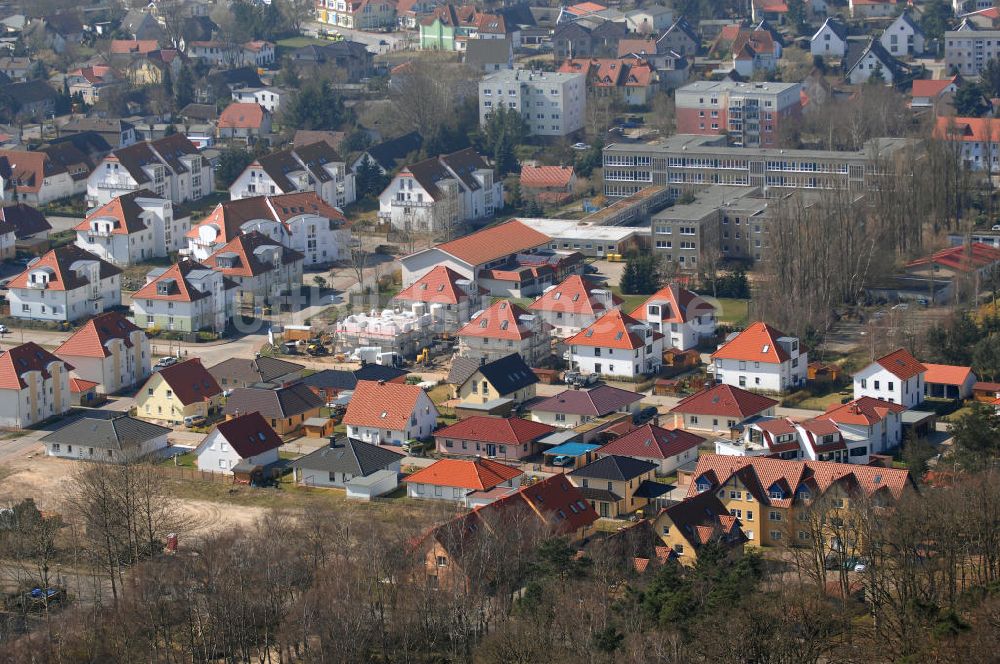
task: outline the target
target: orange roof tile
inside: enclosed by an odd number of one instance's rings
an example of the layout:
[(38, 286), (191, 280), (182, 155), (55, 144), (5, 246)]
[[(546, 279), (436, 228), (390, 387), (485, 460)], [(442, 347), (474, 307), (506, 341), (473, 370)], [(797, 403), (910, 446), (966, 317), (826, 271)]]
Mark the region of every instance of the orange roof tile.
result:
[(405, 430), (418, 405), (418, 401), (424, 390), (418, 386), (399, 383), (368, 381), (361, 380), (357, 382), (343, 419), (344, 425), (372, 427), (391, 430)]
[(579, 16), (586, 15), (584, 14), (599, 12), (608, 9), (606, 6), (596, 3), (587, 1), (579, 3), (566, 7), (565, 9), (568, 13)]
[(749, 361), (756, 361), (774, 364), (779, 364), (789, 359), (788, 353), (777, 343), (777, 339), (787, 335), (764, 322), (758, 322), (752, 324), (731, 340), (727, 342), (712, 354), (712, 359), (729, 359)]
[(467, 278), (446, 266), (440, 265), (435, 267), (411, 285), (397, 294), (392, 300), (398, 301), (452, 304), (456, 305), (461, 301), (469, 299), (469, 295), (458, 282), (463, 280), (469, 282)]
[(438, 430), (434, 433), (435, 437), (503, 444), (517, 445), (533, 441), (556, 430), (556, 427), (539, 422), (516, 417), (503, 418), (484, 416), (473, 416), (461, 420), (456, 423)]
[(776, 406), (779, 401), (733, 386), (720, 383), (685, 398), (672, 408), (670, 412), (711, 415), (715, 415), (744, 419), (764, 412)]
[(488, 490), (524, 474), (520, 469), (495, 461), (479, 457), (474, 460), (441, 459), (405, 478), (404, 482), (463, 488), (473, 490)]
[[(208, 296), (210, 294), (199, 291), (187, 282), (186, 275), (193, 270), (209, 270), (210, 268), (190, 259), (184, 259), (173, 265), (164, 272), (143, 286), (131, 296), (133, 300), (142, 299), (191, 302)], [(174, 280), (170, 293), (160, 295), (157, 284), (166, 280)]]
[(593, 347), (626, 349), (633, 350), (644, 346), (651, 341), (663, 337), (661, 333), (650, 330), (649, 336), (644, 336), (641, 332), (633, 331), (630, 326), (643, 325), (618, 309), (614, 309), (599, 318), (588, 327), (565, 341), (566, 345), (575, 345)]
[(676, 284), (672, 284), (659, 290), (632, 311), (630, 315), (637, 320), (643, 321), (647, 320), (648, 305), (660, 305), (662, 323), (682, 323), (694, 320), (697, 316), (715, 315), (715, 307), (696, 293)]
[(994, 118), (983, 118), (940, 116), (936, 121), (933, 134), (936, 139), (956, 140), (970, 142), (981, 142), (985, 141), (994, 142), (1000, 141), (1000, 119)]
[(219, 116), (217, 123), (218, 128), (241, 129), (260, 129), (264, 121), (265, 111), (258, 103), (249, 103), (235, 102), (227, 106)]
[(62, 362), (67, 370), (72, 370), (74, 367), (60, 358), (39, 346), (34, 342), (27, 342), (18, 346), (13, 347), (4, 352), (0, 353), (0, 389), (7, 389), (18, 390), (26, 388), (27, 384), (23, 378), (24, 374), (31, 371), (39, 371), (44, 379), (51, 378), (48, 368), (53, 362)]
[(834, 422), (842, 424), (872, 425), (883, 420), (890, 412), (901, 413), (907, 409), (900, 404), (892, 403), (874, 398), (865, 396), (844, 404), (831, 406), (826, 412), (817, 419), (828, 419)]
[(922, 364), (906, 349), (901, 348), (875, 360), (875, 363), (879, 365), (901, 380), (906, 380), (926, 371), (926, 367)]
[(108, 218), (116, 220), (111, 232), (116, 235), (126, 235), (147, 230), (147, 226), (141, 217), (144, 209), (134, 200), (138, 198), (158, 198), (153, 192), (144, 189), (117, 196), (107, 203), (89, 213), (85, 219), (72, 229), (76, 231), (89, 231), (91, 227), (91, 221), (95, 219)]
[(523, 166), (520, 175), (521, 186), (525, 188), (567, 188), (575, 174), (572, 166)]
[(70, 376), (69, 381), (71, 393), (78, 394), (89, 391), (97, 387), (98, 383), (94, 381), (91, 381)]
[(499, 300), (473, 319), (457, 332), (457, 336), (462, 337), (482, 337), (494, 339), (515, 340), (522, 340), (532, 336), (532, 331), (519, 320), (523, 316), (527, 316), (528, 312), (507, 300)]
[(111, 54), (128, 54), (135, 53), (144, 55), (159, 49), (158, 41), (154, 40), (124, 40), (116, 39), (111, 41)]
[(533, 229), (517, 219), (513, 219), (508, 221), (439, 245), (437, 248), (473, 266), (479, 265), (546, 244), (552, 239), (548, 236)]
[[(916, 267), (924, 265), (939, 265), (956, 271), (971, 272), (1000, 262), (1000, 250), (984, 243), (971, 243), (968, 247), (962, 246), (957, 246), (941, 250), (929, 256), (913, 260), (907, 263), (907, 267)], [(998, 133), (996, 141), (1000, 141), (1000, 133)], [(996, 128), (1000, 131), (1000, 123)]]
[[(545, 292), (529, 305), (529, 310), (536, 311), (548, 311), (572, 314), (584, 314), (589, 316), (602, 315), (606, 310), (603, 298), (595, 297), (592, 293), (598, 286), (578, 275), (571, 275), (556, 286)], [(624, 301), (612, 293), (611, 300), (613, 307), (618, 307)]]
[(946, 90), (950, 86), (958, 82), (959, 78), (957, 75), (947, 79), (925, 79), (913, 80), (911, 97), (927, 97), (931, 98), (936, 97)]
[(121, 339), (128, 348), (133, 346), (131, 338), (132, 333), (140, 329), (117, 312), (107, 312), (93, 318), (77, 331), (66, 341), (56, 349), (55, 353), (60, 356), (103, 358), (112, 356), (107, 346), (108, 342), (114, 339)]

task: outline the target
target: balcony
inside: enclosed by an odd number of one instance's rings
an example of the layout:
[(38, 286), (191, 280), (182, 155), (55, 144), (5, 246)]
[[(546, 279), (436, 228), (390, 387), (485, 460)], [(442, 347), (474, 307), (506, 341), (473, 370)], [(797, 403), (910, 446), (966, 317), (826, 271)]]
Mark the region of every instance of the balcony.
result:
[(122, 178), (105, 178), (105, 179), (97, 183), (97, 188), (111, 190), (124, 189), (128, 190), (132, 189), (135, 185), (130, 179)]
[(92, 230), (87, 232), (87, 239), (92, 242), (96, 238), (110, 238), (112, 235), (111, 231), (99, 230)]

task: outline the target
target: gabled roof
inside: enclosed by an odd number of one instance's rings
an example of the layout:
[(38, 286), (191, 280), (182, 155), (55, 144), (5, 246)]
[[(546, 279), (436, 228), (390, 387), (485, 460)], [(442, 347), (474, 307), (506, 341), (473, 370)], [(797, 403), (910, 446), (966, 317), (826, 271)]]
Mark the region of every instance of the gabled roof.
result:
[(48, 368), (53, 362), (60, 362), (64, 364), (67, 371), (75, 367), (34, 343), (30, 341), (20, 345), (12, 347), (4, 352), (0, 352), (0, 389), (20, 390), (26, 388), (27, 384), (23, 378), (24, 374), (31, 371), (39, 371), (45, 380), (51, 377)]
[[(533, 311), (549, 311), (573, 314), (582, 314), (590, 316), (599, 316), (607, 312), (602, 298), (593, 296), (593, 292), (598, 286), (578, 275), (571, 275), (556, 286), (546, 291), (533, 302), (528, 308)], [(612, 293), (611, 300), (612, 306), (618, 306), (624, 301)]]
[(399, 301), (449, 304), (456, 305), (460, 302), (470, 298), (460, 281), (465, 282), (465, 287), (471, 287), (471, 283), (467, 278), (444, 265), (437, 265), (415, 282), (397, 294), (392, 300)]
[(811, 38), (811, 40), (815, 40), (826, 30), (830, 30), (839, 40), (846, 42), (848, 35), (847, 27), (841, 21), (834, 17), (828, 17), (820, 28)]
[(35, 234), (52, 230), (51, 225), (40, 211), (33, 207), (22, 203), (0, 207), (0, 218), (6, 223), (14, 225), (16, 239), (25, 239)]
[(128, 349), (133, 346), (131, 334), (141, 330), (118, 312), (106, 312), (89, 320), (67, 340), (55, 350), (57, 356), (105, 358), (112, 356), (107, 344), (114, 339), (120, 339)]
[[(156, 275), (137, 291), (132, 296), (133, 301), (139, 299), (170, 301), (192, 302), (210, 296), (210, 292), (198, 290), (191, 282), (195, 276), (211, 274), (212, 270), (208, 267), (189, 258), (185, 258), (158, 274), (151, 272)], [(228, 289), (237, 286), (233, 281), (224, 278), (224, 287)], [(157, 284), (168, 283), (167, 292), (162, 294)]]
[(550, 237), (531, 228), (519, 220), (513, 219), (439, 245), (437, 249), (449, 254), (470, 265), (479, 265), (550, 243)]
[[(205, 260), (206, 266), (229, 277), (245, 277), (261, 275), (275, 270), (276, 266), (261, 257), (272, 253), (257, 251), (263, 248), (272, 248), (279, 253), (282, 265), (288, 265), (305, 258), (302, 253), (283, 245), (258, 231), (251, 231), (250, 233), (237, 235)], [(232, 265), (223, 265), (232, 259)]]
[(140, 54), (144, 55), (159, 49), (159, 43), (155, 40), (129, 40), (115, 39), (111, 41), (111, 48), (110, 52), (112, 55), (131, 54)]
[(716, 415), (722, 417), (731, 417), (742, 420), (764, 412), (778, 405), (778, 401), (762, 395), (747, 391), (735, 386), (720, 383), (682, 399), (670, 412), (700, 415)]
[(459, 421), (454, 424), (435, 431), (435, 437), (510, 445), (519, 445), (532, 442), (556, 430), (553, 426), (517, 417), (502, 418), (483, 416), (472, 416)]
[(337, 472), (356, 477), (366, 477), (399, 461), (406, 456), (388, 447), (374, 445), (358, 440), (347, 438), (332, 439), (330, 444), (295, 460), (291, 465), (297, 469), (327, 472)]
[(583, 390), (569, 389), (543, 400), (532, 406), (532, 411), (572, 414), (599, 417), (621, 410), (640, 400), (643, 395), (604, 384), (600, 384), (592, 388)]
[[(961, 80), (958, 74), (946, 79), (922, 79), (914, 80), (912, 86), (911, 96), (915, 98), (920, 97), (936, 98), (940, 95), (950, 86), (958, 84)], [(939, 118), (938, 123), (942, 119), (948, 118)]]
[(67, 172), (64, 164), (50, 158), (47, 152), (42, 150), (34, 151), (0, 150), (0, 174), (13, 183), (17, 192), (22, 193), (38, 193), (41, 189), (46, 178)]
[[(618, 309), (612, 309), (580, 332), (565, 341), (566, 345), (624, 349), (631, 350), (641, 348), (652, 341), (663, 336), (661, 333), (653, 331), (629, 316), (623, 313)], [(641, 325), (643, 329), (633, 330), (633, 326)], [(648, 330), (648, 334), (643, 333)]]
[(579, 58), (575, 59), (567, 59), (557, 71), (564, 73), (583, 73), (587, 75), (588, 83), (592, 86), (600, 88), (621, 87), (646, 87), (653, 84), (655, 78), (653, 70), (649, 64), (642, 60), (631, 58)]
[(243, 460), (280, 447), (282, 440), (261, 414), (256, 412), (248, 412), (218, 424), (216, 430)]
[(600, 458), (583, 467), (570, 472), (570, 476), (575, 477), (619, 481), (627, 481), (645, 474), (658, 467), (655, 463), (629, 457), (611, 454)]
[(669, 430), (651, 424), (647, 424), (631, 431), (622, 436), (611, 441), (598, 450), (598, 454), (616, 455), (647, 459), (654, 458), (665, 459), (675, 456), (691, 449), (696, 449), (706, 438), (682, 429)]
[(92, 417), (88, 416), (77, 419), (65, 426), (45, 436), (41, 440), (46, 443), (60, 443), (120, 451), (137, 447), (146, 442), (167, 435), (172, 429), (145, 421), (123, 414), (118, 414), (110, 418)]
[(252, 359), (231, 357), (207, 369), (219, 382), (223, 379), (232, 379), (249, 384), (258, 383), (267, 383), (288, 375), (297, 373), (306, 367), (303, 365), (276, 358), (265, 356), (260, 356)]
[(520, 177), (520, 183), (523, 188), (567, 188), (574, 175), (574, 170), (572, 166), (527, 166), (522, 166)]
[(903, 68), (902, 63), (886, 51), (878, 39), (871, 37), (867, 43), (849, 42), (843, 61), (845, 76), (849, 76), (852, 71), (861, 63), (868, 54), (873, 55), (888, 71), (894, 78), (898, 76)]
[(422, 136), (417, 132), (410, 132), (401, 136), (379, 143), (368, 148), (365, 152), (386, 171), (392, 171), (407, 155), (417, 152), (422, 147)]
[(473, 460), (449, 459), (441, 459), (405, 478), (404, 482), (408, 483), (427, 484), (435, 486), (455, 487), (481, 491), (488, 490), (524, 474), (520, 469), (489, 459), (478, 457)]
[(926, 367), (917, 360), (910, 352), (903, 348), (900, 348), (875, 360), (874, 363), (885, 369), (901, 380), (906, 380), (922, 373), (926, 372)]
[(922, 363), (926, 371), (924, 378), (925, 383), (952, 385), (959, 386), (964, 385), (970, 376), (975, 377), (972, 371), (971, 367), (928, 363)]
[(938, 265), (953, 270), (963, 272), (971, 272), (1000, 262), (1000, 249), (991, 246), (983, 243), (972, 243), (967, 246), (956, 246), (936, 252), (929, 256), (916, 259), (907, 263), (907, 267), (917, 267), (925, 265)]
[(300, 382), (286, 386), (273, 389), (252, 387), (234, 389), (228, 397), (224, 411), (227, 414), (258, 412), (265, 417), (273, 419), (285, 419), (304, 414), (324, 406), (324, 401), (305, 385)]
[(893, 403), (866, 396), (854, 400), (846, 404), (832, 406), (818, 418), (827, 419), (840, 424), (850, 424), (868, 426), (882, 421), (890, 413), (901, 413), (907, 409), (900, 404)]
[(324, 369), (303, 378), (302, 383), (316, 389), (354, 390), (359, 381), (390, 381), (408, 374), (407, 371), (393, 367), (369, 363), (363, 365), (357, 370), (342, 370)]
[(700, 37), (695, 29), (685, 17), (681, 16), (657, 39), (657, 43), (670, 35), (677, 33), (682, 33), (692, 41), (697, 49), (700, 44)]
[(258, 196), (226, 201), (219, 204), (202, 220), (193, 226), (185, 235), (189, 238), (200, 238), (202, 227), (211, 227), (215, 232), (215, 243), (227, 243), (242, 232), (242, 226), (248, 222), (261, 220), (280, 222), (285, 230), (290, 232), (289, 223), (292, 219), (305, 214), (317, 215), (342, 224), (347, 220), (341, 212), (321, 199), (314, 191), (283, 194)]
[(27, 288), (29, 281), (29, 275), (36, 270), (45, 270), (50, 274), (46, 290), (61, 291), (73, 290), (90, 284), (86, 277), (78, 275), (72, 268), (82, 261), (99, 263), (99, 279), (105, 279), (120, 274), (122, 270), (75, 245), (65, 245), (49, 251), (36, 261), (30, 264), (25, 271), (14, 277), (9, 283), (9, 288)]
[(685, 500), (670, 506), (662, 510), (692, 548), (696, 550), (716, 537), (736, 535), (736, 542), (746, 542), (746, 537), (743, 533), (738, 521), (718, 498), (714, 492), (708, 491), (689, 497)]
[(479, 181), (474, 177), (475, 170), (490, 169), (489, 164), (472, 148), (466, 148), (456, 152), (426, 159), (407, 166), (400, 175), (410, 174), (433, 200), (439, 200), (444, 194), (438, 186), (438, 182), (457, 179), (466, 190), (475, 191), (481, 188)]
[(661, 319), (663, 323), (684, 323), (693, 320), (698, 316), (715, 315), (715, 307), (696, 293), (676, 284), (671, 284), (656, 292), (630, 313), (631, 317), (639, 321), (647, 321), (648, 305), (659, 305), (661, 309)]
[(506, 356), (480, 366), (478, 370), (500, 395), (507, 395), (535, 384), (539, 381), (537, 377), (518, 352)]
[(783, 347), (777, 343), (778, 339), (787, 335), (766, 323), (758, 321), (752, 324), (733, 338), (725, 343), (712, 354), (712, 359), (725, 359), (751, 361), (756, 361), (764, 363), (777, 364), (787, 361), (791, 358)]
[(514, 340), (521, 340), (529, 337), (533, 334), (529, 328), (521, 329), (522, 324), (520, 320), (522, 316), (529, 316), (528, 312), (517, 305), (507, 300), (498, 300), (487, 309), (476, 316), (458, 331), (457, 336), (462, 337), (484, 337), (493, 339)]
[(267, 112), (258, 103), (233, 102), (222, 111), (217, 122), (217, 127), (221, 129), (261, 129)]
[(193, 358), (162, 369), (151, 377), (151, 381), (160, 376), (171, 388), (175, 396), (184, 406), (208, 400), (222, 393), (222, 390), (212, 375), (207, 371), (198, 358)]
[[(355, 387), (343, 419), (344, 425), (369, 427), (392, 430), (406, 430), (411, 416), (415, 414), (422, 395), (426, 396), (422, 388), (416, 385), (370, 381), (358, 381)], [(433, 404), (429, 404), (433, 413), (437, 412)]]
[(146, 198), (159, 199), (154, 193), (145, 189), (141, 189), (117, 196), (102, 206), (89, 213), (85, 219), (72, 229), (76, 231), (88, 231), (92, 228), (90, 222), (94, 219), (101, 219), (112, 218), (115, 222), (111, 232), (115, 235), (126, 235), (147, 230), (146, 222), (141, 218), (144, 209), (136, 200), (140, 198)]

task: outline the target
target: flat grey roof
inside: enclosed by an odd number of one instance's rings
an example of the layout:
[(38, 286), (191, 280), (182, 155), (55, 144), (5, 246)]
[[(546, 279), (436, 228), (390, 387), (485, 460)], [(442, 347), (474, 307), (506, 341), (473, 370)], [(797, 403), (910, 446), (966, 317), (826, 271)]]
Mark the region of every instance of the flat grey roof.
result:
[(677, 92), (711, 92), (734, 91), (779, 93), (791, 89), (800, 87), (801, 83), (793, 82), (747, 82), (725, 81), (694, 81), (677, 89)]
[(618, 151), (629, 153), (642, 153), (659, 154), (691, 152), (701, 154), (710, 154), (728, 158), (743, 157), (826, 159), (866, 159), (871, 157), (888, 155), (915, 143), (912, 139), (892, 138), (883, 138), (873, 139), (867, 143), (864, 149), (855, 151), (799, 150), (772, 148), (731, 147), (723, 144), (724, 137), (716, 136), (686, 135), (676, 135), (668, 138), (642, 144), (612, 143), (604, 148), (605, 152)]
[(768, 199), (762, 198), (749, 198), (755, 195), (760, 195), (760, 188), (722, 185), (714, 185), (695, 193), (696, 199), (694, 203), (678, 204), (657, 213), (652, 217), (653, 221), (679, 220), (683, 221), (703, 218), (723, 206), (731, 204), (742, 209), (757, 209), (762, 210), (768, 206)]

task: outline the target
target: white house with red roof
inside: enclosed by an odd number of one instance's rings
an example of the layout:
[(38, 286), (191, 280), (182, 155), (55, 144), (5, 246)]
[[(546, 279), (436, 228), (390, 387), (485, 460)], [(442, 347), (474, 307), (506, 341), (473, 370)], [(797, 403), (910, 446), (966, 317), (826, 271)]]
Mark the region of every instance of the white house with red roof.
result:
[(756, 418), (774, 416), (778, 401), (763, 395), (725, 384), (717, 384), (684, 398), (669, 411), (674, 417), (674, 428), (702, 430), (717, 432), (728, 432)]
[(415, 498), (450, 501), (469, 506), (486, 504), (518, 490), (523, 473), (520, 469), (486, 458), (479, 457), (473, 460), (451, 459), (441, 459), (405, 478), (408, 497)]
[(926, 366), (922, 364), (906, 349), (900, 348), (879, 358), (858, 372), (853, 376), (854, 398), (868, 397), (902, 405), (906, 408), (913, 408), (924, 400)]
[(665, 344), (680, 350), (687, 350), (695, 347), (705, 338), (715, 337), (717, 322), (715, 307), (697, 294), (676, 284), (671, 284), (652, 295), (630, 314), (634, 319), (645, 322), (665, 336)]
[(846, 404), (832, 407), (816, 420), (828, 420), (836, 424), (848, 449), (848, 460), (852, 463), (867, 463), (868, 455), (884, 453), (900, 445), (902, 441), (902, 414), (907, 408), (897, 403), (892, 403), (869, 397), (860, 397)]
[(100, 393), (112, 394), (135, 385), (147, 379), (151, 373), (151, 353), (149, 340), (145, 332), (117, 312), (107, 312), (90, 320), (54, 351), (56, 355), (74, 366), (74, 377), (95, 382)]
[(932, 108), (948, 94), (954, 94), (964, 80), (956, 74), (946, 79), (919, 79), (913, 81), (911, 93), (911, 108)]
[(55, 355), (45, 350), (32, 341), (0, 351), (0, 426), (17, 429), (34, 425), (47, 419), (67, 413), (71, 407), (70, 372), (74, 367)]
[(72, 321), (102, 313), (106, 309), (121, 305), (121, 269), (75, 245), (66, 245), (49, 251), (41, 257), (30, 262), (26, 270), (12, 279), (8, 285), (8, 298), (10, 305), (10, 315), (15, 318), (58, 321)]
[(217, 120), (216, 129), (218, 138), (225, 140), (237, 139), (251, 144), (262, 138), (270, 137), (272, 121), (271, 113), (256, 102), (233, 102), (222, 111)]
[(348, 437), (377, 445), (390, 444), (399, 446), (408, 441), (429, 438), (435, 428), (438, 412), (434, 404), (423, 389), (416, 385), (378, 381), (358, 381), (343, 419)]
[(146, 283), (132, 295), (132, 308), (134, 323), (143, 328), (147, 328), (194, 332), (204, 330), (222, 333), (234, 316), (236, 284), (221, 273), (191, 259), (183, 259), (169, 268), (155, 268), (146, 275)]
[(623, 58), (571, 58), (564, 61), (557, 71), (564, 73), (583, 73), (586, 77), (588, 88), (598, 96), (614, 96), (628, 106), (642, 106), (648, 104), (653, 92), (658, 89), (658, 81), (656, 73), (652, 66), (643, 59), (635, 57)]
[(457, 332), (459, 343), (457, 356), (473, 358), (485, 362), (491, 362), (514, 353), (519, 353), (529, 366), (536, 366), (551, 354), (551, 338), (548, 326), (541, 317), (531, 314), (519, 306), (507, 300), (498, 300), (485, 310), (473, 314), (471, 320)]
[(935, 364), (923, 362), (926, 371), (924, 378), (924, 392), (926, 397), (930, 397), (965, 400), (971, 398), (973, 394), (973, 388), (978, 381), (977, 377), (970, 366)]
[(521, 171), (519, 179), (522, 194), (544, 203), (558, 203), (563, 202), (571, 196), (576, 186), (577, 178), (572, 166), (543, 166), (523, 165)]
[(657, 372), (662, 364), (664, 334), (614, 308), (583, 330), (565, 341), (569, 348), (571, 365), (583, 373), (635, 379), (640, 376)]
[(454, 334), (469, 321), (473, 313), (479, 310), (482, 299), (482, 290), (474, 286), (471, 281), (444, 264), (432, 269), (415, 282), (398, 293), (393, 299), (393, 303), (410, 311), (417, 315), (430, 314), (433, 331), (438, 334)]
[(257, 231), (238, 235), (204, 261), (205, 266), (220, 273), (229, 280), (236, 283), (235, 298), (238, 305), (254, 306), (259, 302), (272, 304), (285, 294), (296, 291), (302, 284), (304, 258), (303, 254), (280, 243)]
[(757, 321), (741, 332), (732, 334), (712, 355), (712, 365), (716, 382), (757, 391), (772, 392), (783, 392), (801, 385), (806, 381), (808, 360), (806, 348), (802, 347), (798, 338), (787, 335), (766, 323)]
[(190, 229), (190, 216), (175, 218), (171, 200), (157, 197), (146, 189), (119, 195), (104, 205), (90, 212), (84, 221), (74, 227), (77, 246), (115, 265), (128, 266), (154, 258), (163, 258), (185, 247), (185, 235)]
[(842, 418), (839, 407), (831, 410), (836, 418), (845, 421), (844, 427), (826, 414), (809, 420), (798, 421), (787, 418), (764, 417), (751, 420), (744, 427), (739, 438), (732, 440), (719, 439), (715, 443), (715, 454), (735, 456), (767, 456), (788, 460), (832, 461), (843, 463), (868, 463), (872, 451), (869, 438), (849, 423), (849, 418)]
[(503, 418), (483, 416), (471, 416), (438, 430), (434, 434), (438, 454), (450, 456), (484, 456), (490, 458), (521, 460), (536, 453), (538, 440), (554, 432), (556, 427), (546, 424), (516, 417)]
[(645, 424), (607, 443), (596, 452), (599, 457), (610, 455), (625, 456), (657, 464), (656, 474), (663, 476), (671, 474), (677, 467), (697, 458), (699, 445), (705, 441), (704, 437), (682, 429), (667, 429), (651, 424)]
[(197, 260), (205, 260), (239, 235), (258, 231), (271, 239), (303, 254), (304, 265), (315, 266), (326, 265), (347, 259), (350, 253), (350, 227), (343, 213), (322, 199), (313, 191), (259, 196), (232, 200), (221, 203), (207, 216), (186, 232), (186, 252)]
[(620, 308), (623, 300), (606, 288), (602, 288), (579, 275), (571, 275), (557, 285), (547, 288), (528, 308), (533, 314), (537, 315), (552, 328), (552, 332), (555, 336), (563, 338), (575, 335), (609, 311)]
[(250, 471), (257, 466), (267, 466), (278, 462), (282, 440), (262, 415), (256, 412), (249, 412), (226, 420), (220, 423), (203, 439), (194, 452), (199, 470), (211, 472), (232, 472), (238, 470)]

